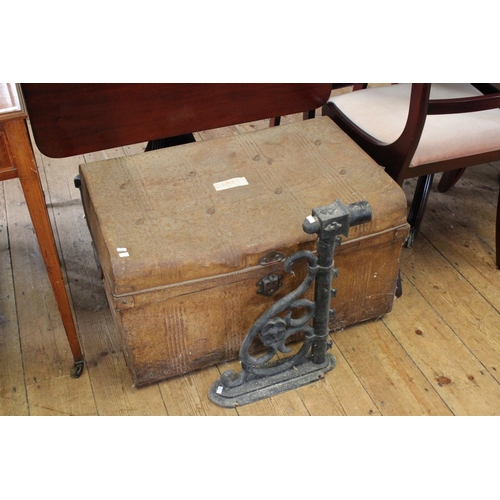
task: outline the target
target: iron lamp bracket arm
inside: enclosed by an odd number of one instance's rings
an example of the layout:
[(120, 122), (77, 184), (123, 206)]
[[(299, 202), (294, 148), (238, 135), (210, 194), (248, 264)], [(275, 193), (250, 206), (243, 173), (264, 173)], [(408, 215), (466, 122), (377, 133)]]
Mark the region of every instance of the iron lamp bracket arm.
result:
[[(297, 288), (279, 300), (257, 319), (243, 340), (239, 353), (242, 370), (238, 374), (231, 370), (224, 372), (209, 390), (209, 399), (220, 406), (229, 407), (250, 403), (311, 382), (323, 377), (324, 373), (334, 368), (337, 360), (326, 351), (332, 346), (328, 341), (328, 324), (335, 311), (329, 307), (331, 300), (337, 293), (331, 286), (332, 280), (339, 273), (334, 266), (334, 249), (341, 244), (342, 236), (348, 237), (350, 227), (368, 222), (372, 219), (372, 209), (366, 201), (345, 205), (337, 199), (332, 204), (313, 209), (312, 214), (304, 220), (302, 227), (307, 234), (317, 234), (317, 256), (309, 251), (298, 251), (284, 261), (284, 270), (288, 273), (293, 273), (293, 263), (305, 258), (308, 264), (307, 275)], [(279, 352), (286, 354), (291, 352), (285, 342), (296, 333), (303, 333), (302, 345), (295, 354), (272, 361)], [(268, 351), (257, 357), (250, 355), (250, 349), (257, 337)], [(301, 297), (314, 284), (314, 302)], [(298, 309), (306, 309), (300, 318), (292, 318), (292, 312)]]

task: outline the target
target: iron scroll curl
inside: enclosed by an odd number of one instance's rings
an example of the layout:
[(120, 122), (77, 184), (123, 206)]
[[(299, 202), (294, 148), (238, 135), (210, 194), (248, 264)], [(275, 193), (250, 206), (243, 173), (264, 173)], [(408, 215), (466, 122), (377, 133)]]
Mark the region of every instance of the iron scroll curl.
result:
[[(241, 346), (239, 355), (243, 370), (237, 374), (232, 370), (228, 370), (221, 375), (221, 383), (226, 387), (236, 387), (253, 378), (272, 375), (300, 364), (305, 360), (314, 339), (314, 329), (308, 324), (315, 314), (316, 306), (314, 302), (307, 299), (299, 299), (310, 287), (318, 273), (318, 258), (312, 252), (303, 250), (295, 253), (284, 261), (284, 270), (289, 274), (293, 273), (292, 268), (294, 263), (303, 259), (307, 260), (308, 266), (307, 275), (299, 286), (293, 291), (278, 301), (259, 317), (247, 334)], [(288, 339), (298, 333), (304, 333), (303, 345), (297, 353), (284, 359), (277, 363), (269, 364), (269, 362), (278, 352), (287, 353), (291, 351), (285, 344)], [(250, 348), (257, 335), (268, 350), (261, 356), (255, 357), (250, 354)], [(298, 318), (292, 318), (292, 311), (300, 308), (307, 311)], [(283, 317), (278, 315), (288, 310), (290, 311)]]

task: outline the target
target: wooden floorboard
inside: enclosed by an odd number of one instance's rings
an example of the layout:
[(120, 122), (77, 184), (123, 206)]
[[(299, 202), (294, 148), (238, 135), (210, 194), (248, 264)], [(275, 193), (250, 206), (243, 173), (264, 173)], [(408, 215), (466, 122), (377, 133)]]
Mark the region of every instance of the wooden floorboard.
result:
[(54, 213), (57, 224), (61, 250), (68, 274), (68, 280), (79, 333), (86, 362), (88, 375), (91, 380), (96, 412), (100, 415), (167, 415), (166, 408), (158, 386), (152, 386), (139, 390), (133, 387), (125, 362), (106, 300), (82, 208), (79, 191), (74, 184), (74, 179), (78, 173), (78, 164), (124, 155), (126, 151), (119, 149), (95, 153), (88, 155), (63, 159), (50, 159), (42, 156), (41, 161), (47, 176), (49, 207)]
[[(374, 321), (369, 321), (331, 334), (337, 366), (318, 382), (236, 409), (220, 408), (209, 401), (207, 394), (211, 385), (227, 369), (238, 369), (238, 361), (225, 363), (138, 389), (133, 387), (99, 275), (78, 191), (73, 184), (80, 163), (143, 152), (144, 143), (56, 161), (37, 153), (37, 159), (86, 362), (82, 378), (75, 380), (69, 376), (72, 359), (20, 187), (17, 179), (0, 184), (0, 415), (52, 415), (291, 416), (499, 415), (500, 408), (500, 273), (495, 266), (495, 214), (499, 184), (500, 162), (469, 168), (455, 187), (445, 194), (433, 187), (421, 231), (413, 248), (403, 248), (401, 260), (403, 296), (395, 301), (393, 311)], [(266, 121), (196, 134), (197, 141), (246, 132), (269, 126)], [(404, 187), (409, 199), (415, 183), (409, 180)], [(282, 118), (282, 124), (302, 118), (300, 114)]]
[(28, 415), (28, 405), (21, 349), (19, 326), (17, 315), (9, 241), (4, 190), (4, 185), (0, 184), (0, 267), (1, 271), (0, 288), (0, 407), (3, 415)]
[(360, 325), (355, 325), (333, 335), (336, 343), (341, 349), (346, 359), (373, 400), (381, 415), (446, 415), (451, 413), (412, 358), (394, 335), (391, 329), (381, 319)]

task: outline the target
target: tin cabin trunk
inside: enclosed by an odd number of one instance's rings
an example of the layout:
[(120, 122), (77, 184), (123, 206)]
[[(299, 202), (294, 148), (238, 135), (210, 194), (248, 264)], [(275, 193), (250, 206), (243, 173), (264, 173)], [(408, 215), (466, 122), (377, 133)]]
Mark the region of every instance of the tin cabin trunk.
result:
[[(329, 204), (338, 199), (347, 204), (366, 199), (374, 214), (371, 222), (351, 229), (349, 236), (335, 252), (335, 263), (340, 273), (333, 285), (339, 292), (330, 305), (337, 311), (329, 324), (333, 331), (380, 316), (391, 311), (396, 289), (402, 243), (408, 231), (406, 198), (400, 187), (326, 116), (305, 121), (225, 138), (194, 143), (80, 166), (82, 196), (89, 227), (103, 274), (104, 285), (134, 385), (139, 386), (236, 358), (243, 339), (253, 324), (274, 302), (296, 288), (304, 278), (305, 266), (298, 265), (291, 275), (283, 271), (283, 260), (300, 249), (314, 250), (316, 237), (304, 233), (302, 224), (313, 208)], [(306, 297), (312, 299), (312, 289)]]

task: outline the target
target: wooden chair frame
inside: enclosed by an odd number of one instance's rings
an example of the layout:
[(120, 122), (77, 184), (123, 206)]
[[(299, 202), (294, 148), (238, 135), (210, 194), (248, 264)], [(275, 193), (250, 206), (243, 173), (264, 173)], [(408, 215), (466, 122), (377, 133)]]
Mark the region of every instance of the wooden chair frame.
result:
[[(406, 244), (411, 246), (420, 224), (435, 173), (444, 173), (438, 189), (446, 191), (456, 182), (467, 167), (500, 159), (500, 149), (479, 154), (410, 167), (411, 161), (417, 149), (425, 124), (427, 116), (434, 115), (481, 111), (500, 107), (500, 90), (489, 84), (472, 84), (484, 94), (479, 96), (450, 99), (430, 99), (431, 83), (412, 83), (408, 114), (405, 126), (399, 137), (393, 143), (382, 143), (371, 136), (354, 123), (333, 103), (329, 102), (323, 106), (323, 115), (329, 116), (378, 163), (385, 168), (387, 173), (401, 186), (405, 179), (418, 177), (417, 186), (410, 209), (408, 219), (412, 229)], [(500, 202), (497, 206), (496, 239), (496, 264), (500, 269)]]

